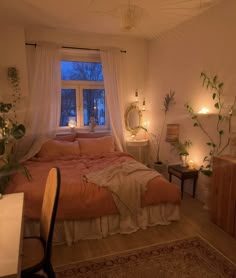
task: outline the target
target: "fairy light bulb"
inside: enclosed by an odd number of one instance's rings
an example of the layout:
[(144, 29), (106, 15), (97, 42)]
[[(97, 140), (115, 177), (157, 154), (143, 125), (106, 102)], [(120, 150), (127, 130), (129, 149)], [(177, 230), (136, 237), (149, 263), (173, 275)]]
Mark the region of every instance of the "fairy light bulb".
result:
[(142, 111), (145, 111), (146, 109), (146, 102), (144, 97), (143, 101), (142, 106), (143, 104), (142, 109)]
[(136, 90), (135, 93), (135, 101), (138, 102), (138, 90)]

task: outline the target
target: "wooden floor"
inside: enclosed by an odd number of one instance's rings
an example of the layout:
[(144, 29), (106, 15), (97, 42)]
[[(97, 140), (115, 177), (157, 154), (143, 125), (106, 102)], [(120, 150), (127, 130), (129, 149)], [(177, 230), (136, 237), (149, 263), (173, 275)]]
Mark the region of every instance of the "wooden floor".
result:
[(69, 246), (64, 245), (58, 246), (54, 246), (53, 251), (53, 265), (56, 266), (89, 259), (96, 257), (102, 256), (149, 245), (161, 243), (183, 238), (189, 236), (195, 235), (197, 234), (201, 236), (236, 264), (236, 240), (210, 221), (208, 215), (208, 211), (203, 208), (203, 204), (197, 200), (194, 199), (187, 194), (185, 194), (181, 206), (181, 218), (179, 222), (175, 222), (167, 226), (159, 226), (151, 227), (145, 230), (139, 230), (138, 232), (128, 235), (121, 235), (109, 236), (108, 238), (97, 240), (88, 240), (80, 241), (76, 244)]

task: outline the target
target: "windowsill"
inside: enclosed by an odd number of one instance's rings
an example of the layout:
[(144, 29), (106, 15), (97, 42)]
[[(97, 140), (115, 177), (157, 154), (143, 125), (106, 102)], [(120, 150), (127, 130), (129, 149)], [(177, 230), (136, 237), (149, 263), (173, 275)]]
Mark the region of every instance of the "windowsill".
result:
[(63, 127), (65, 128), (61, 128), (56, 131), (56, 135), (66, 135), (76, 133), (82, 133), (86, 134), (87, 133), (89, 134), (94, 133), (98, 134), (99, 133), (103, 134), (104, 133), (111, 133), (111, 130), (106, 128), (95, 128), (95, 131), (90, 131), (90, 129), (80, 128), (71, 129), (67, 127)]

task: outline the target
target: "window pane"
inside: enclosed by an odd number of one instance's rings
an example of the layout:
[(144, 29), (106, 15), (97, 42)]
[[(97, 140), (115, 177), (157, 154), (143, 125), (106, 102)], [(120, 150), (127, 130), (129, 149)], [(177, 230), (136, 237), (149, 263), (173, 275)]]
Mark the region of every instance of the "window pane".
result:
[(96, 120), (97, 125), (105, 125), (105, 93), (104, 89), (83, 89), (83, 105), (84, 121), (84, 125), (88, 127), (90, 119), (91, 116), (95, 117), (95, 122)]
[(95, 81), (103, 81), (103, 78), (102, 67), (101, 63), (93, 62), (89, 62), (69, 61), (61, 61), (61, 79), (64, 80), (74, 80)]
[(60, 122), (60, 126), (68, 126), (69, 118), (70, 117), (75, 117), (75, 120), (77, 116), (76, 113), (76, 90), (74, 89), (62, 89), (61, 92), (61, 113)]

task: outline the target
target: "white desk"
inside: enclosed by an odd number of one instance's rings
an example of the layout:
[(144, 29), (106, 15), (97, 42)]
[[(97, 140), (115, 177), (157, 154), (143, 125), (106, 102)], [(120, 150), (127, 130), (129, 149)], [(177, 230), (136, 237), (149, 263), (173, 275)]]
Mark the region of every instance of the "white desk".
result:
[(16, 193), (12, 194), (5, 194), (0, 201), (0, 277), (9, 277), (7, 278), (16, 277), (20, 277), (19, 270), (20, 272), (20, 262), (19, 258), (21, 250), (22, 228), (23, 209), (24, 193)]

